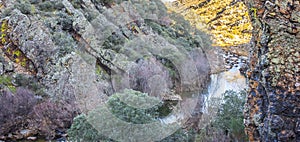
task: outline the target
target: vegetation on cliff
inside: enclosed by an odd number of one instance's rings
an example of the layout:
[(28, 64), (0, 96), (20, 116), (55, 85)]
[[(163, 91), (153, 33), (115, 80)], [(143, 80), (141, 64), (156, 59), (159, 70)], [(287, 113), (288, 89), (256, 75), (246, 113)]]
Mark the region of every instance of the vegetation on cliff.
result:
[(252, 27), (247, 8), (243, 2), (234, 0), (188, 0), (184, 1), (176, 1), (171, 4), (167, 4), (169, 10), (180, 14), (184, 16), (186, 20), (187, 20), (194, 26), (201, 30), (207, 31), (209, 33), (213, 35), (213, 45), (225, 47), (230, 46), (235, 46), (240, 44), (244, 44), (249, 42), (252, 36)]

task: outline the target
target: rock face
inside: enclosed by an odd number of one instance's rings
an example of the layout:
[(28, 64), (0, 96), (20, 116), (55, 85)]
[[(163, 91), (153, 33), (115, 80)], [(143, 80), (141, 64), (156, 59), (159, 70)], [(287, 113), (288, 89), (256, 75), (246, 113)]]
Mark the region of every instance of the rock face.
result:
[(250, 141), (300, 141), (300, 110), (300, 88), (299, 84), (300, 80), (300, 56), (299, 52), (300, 36), (300, 16), (300, 5), (299, 1), (281, 0), (283, 1), (275, 0), (270, 1), (260, 0), (245, 0), (245, 2), (248, 6), (252, 14), (252, 21), (254, 29), (252, 43), (252, 48), (250, 60), (250, 68), (248, 72), (249, 84), (249, 90), (245, 112), (245, 124), (247, 133)]
[[(87, 112), (97, 106), (98, 102), (103, 102), (112, 94), (127, 88), (135, 89), (156, 96), (166, 94), (179, 94), (183, 92), (202, 91), (207, 85), (210, 69), (206, 56), (206, 52), (211, 44), (209, 37), (204, 33), (192, 28), (182, 17), (175, 14), (169, 14), (161, 1), (146, 2), (139, 0), (133, 2), (118, 0), (120, 1), (76, 0), (54, 0), (50, 1), (34, 0), (1, 0), (1, 36), (0, 45), (2, 58), (0, 73), (13, 78), (10, 83), (0, 84), (3, 90), (10, 87), (24, 87), (32, 90), (37, 97), (42, 98), (42, 103), (33, 108), (52, 105), (46, 98), (56, 101), (61, 101), (72, 104), (77, 103), (82, 112)], [(55, 124), (59, 122), (50, 122), (56, 127), (49, 127), (49, 131), (53, 128), (68, 127), (63, 124)], [(18, 81), (22, 83), (15, 83), (16, 75), (26, 79), (30, 82)], [(45, 115), (40, 119), (52, 119)], [(51, 133), (50, 139), (54, 137), (56, 133)], [(7, 131), (18, 130), (22, 128), (15, 128)], [(37, 111), (34, 115), (42, 116)], [(52, 111), (63, 110), (58, 108)], [(57, 119), (63, 119), (59, 115)]]

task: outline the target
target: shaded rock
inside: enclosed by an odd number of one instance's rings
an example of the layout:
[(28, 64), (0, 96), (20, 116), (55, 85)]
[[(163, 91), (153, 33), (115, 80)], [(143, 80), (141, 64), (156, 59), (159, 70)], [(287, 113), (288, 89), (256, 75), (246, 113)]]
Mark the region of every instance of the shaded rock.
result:
[(291, 130), (285, 130), (281, 131), (278, 135), (278, 139), (281, 141), (290, 141), (295, 140), (296, 137), (294, 132)]
[(271, 123), (270, 124), (271, 131), (275, 132), (279, 130), (281, 130), (281, 129), (284, 125), (284, 121), (280, 116), (276, 115), (275, 115), (271, 117), (270, 120)]

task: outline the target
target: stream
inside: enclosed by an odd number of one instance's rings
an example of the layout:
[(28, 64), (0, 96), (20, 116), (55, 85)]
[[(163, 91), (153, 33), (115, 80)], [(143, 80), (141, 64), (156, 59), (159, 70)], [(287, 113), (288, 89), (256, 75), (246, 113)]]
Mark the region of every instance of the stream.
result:
[[(202, 99), (203, 105), (198, 106), (194, 109), (202, 114), (199, 123), (199, 127), (202, 128), (206, 126), (208, 124), (213, 120), (216, 115), (222, 101), (222, 94), (226, 92), (226, 90), (232, 90), (238, 92), (246, 88), (246, 77), (241, 74), (240, 69), (241, 67), (245, 66), (245, 65), (247, 61), (247, 57), (243, 56), (239, 56), (228, 52), (220, 55), (224, 56), (223, 57), (225, 63), (224, 68), (226, 68), (226, 70), (215, 74), (211, 74), (210, 77), (210, 83), (208, 86), (206, 93), (202, 94), (201, 93), (199, 99)], [(182, 121), (185, 115), (185, 114), (181, 112), (182, 113), (176, 113), (160, 119), (160, 121), (167, 124)], [(185, 101), (182, 102), (182, 104), (188, 104), (191, 102)]]

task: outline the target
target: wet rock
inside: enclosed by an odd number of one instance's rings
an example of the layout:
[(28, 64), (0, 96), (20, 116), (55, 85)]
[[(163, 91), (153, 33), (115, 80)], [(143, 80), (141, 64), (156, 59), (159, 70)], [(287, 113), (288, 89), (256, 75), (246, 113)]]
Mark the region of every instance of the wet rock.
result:
[(28, 140), (34, 141), (37, 140), (37, 137), (27, 137), (27, 141)]
[(231, 57), (230, 60), (234, 61), (238, 61), (239, 58), (237, 57)]

